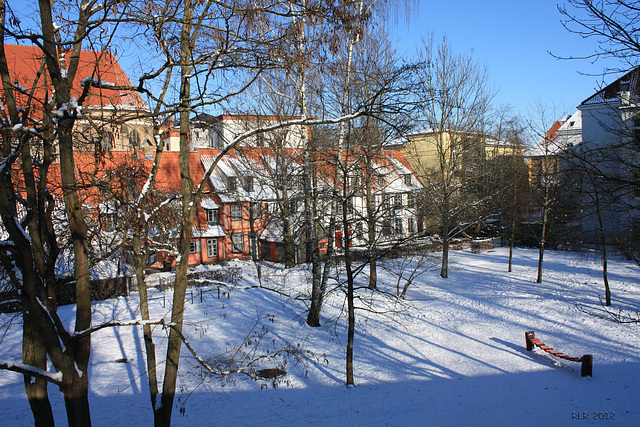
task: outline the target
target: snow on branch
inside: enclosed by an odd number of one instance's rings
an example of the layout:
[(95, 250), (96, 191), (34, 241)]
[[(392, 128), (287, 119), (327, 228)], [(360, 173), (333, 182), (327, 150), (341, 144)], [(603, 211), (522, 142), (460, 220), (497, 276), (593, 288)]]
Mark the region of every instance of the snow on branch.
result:
[(33, 377), (45, 379), (47, 381), (62, 387), (62, 373), (60, 372), (53, 373), (28, 365), (26, 365), (16, 361), (11, 362), (4, 362), (0, 363), (0, 369), (12, 371)]
[(83, 79), (81, 83), (81, 86), (85, 87), (86, 85), (90, 85), (91, 87), (104, 88), (115, 89), (116, 85), (107, 81), (98, 78), (93, 76), (91, 76)]

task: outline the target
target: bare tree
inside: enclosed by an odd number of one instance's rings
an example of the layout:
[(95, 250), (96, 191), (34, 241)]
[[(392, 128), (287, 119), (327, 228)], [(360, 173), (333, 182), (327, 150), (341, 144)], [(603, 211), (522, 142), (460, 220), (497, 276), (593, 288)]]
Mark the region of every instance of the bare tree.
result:
[[(101, 84), (92, 79), (84, 81), (81, 93), (77, 96), (78, 79), (92, 76), (78, 76), (82, 47), (109, 14), (117, 20), (120, 16), (115, 2), (99, 3), (85, 0), (78, 4), (64, 3), (53, 4), (47, 0), (37, 2), (37, 12), (33, 17), (42, 33), (38, 34), (22, 29), (3, 1), (1, 5), (1, 26), (3, 45), (9, 35), (15, 40), (29, 40), (36, 46), (34, 63), (41, 65), (29, 91), (13, 83), (4, 49), (0, 52), (1, 74), (6, 115), (13, 128), (3, 133), (3, 173), (2, 220), (12, 240), (3, 263), (17, 267), (11, 279), (21, 290), (24, 318), (24, 339), (23, 356), (26, 392), (37, 424), (47, 425), (53, 423), (46, 390), (46, 381), (58, 384), (64, 396), (69, 425), (90, 425), (88, 394), (88, 367), (90, 352), (90, 335), (76, 335), (66, 330), (56, 313), (54, 264), (60, 252), (52, 216), (56, 208), (56, 196), (50, 191), (49, 170), (54, 158), (54, 141), (59, 146), (62, 201), (65, 207), (66, 225), (72, 243), (76, 305), (75, 333), (88, 329), (91, 325), (90, 258), (87, 223), (75, 175), (74, 147), (75, 143), (74, 126), (92, 89)], [(10, 172), (20, 158), (22, 177), (26, 186), (26, 199)], [(46, 374), (46, 358), (62, 376), (60, 380)], [(60, 25), (54, 23), (54, 18), (63, 7), (67, 11)], [(17, 112), (26, 106), (23, 115)], [(95, 47), (105, 47), (99, 43)]]
[(425, 182), (426, 188), (423, 207), (430, 218), (436, 225), (442, 241), (442, 256), (441, 277), (448, 277), (449, 240), (476, 222), (472, 215), (470, 220), (464, 218), (482, 201), (468, 195), (469, 186), (480, 172), (478, 168), (479, 162), (484, 161), (484, 142), (490, 103), (493, 93), (488, 84), (487, 72), (474, 62), (471, 55), (455, 55), (445, 38), (437, 47), (431, 39), (425, 41), (421, 59), (424, 65), (418, 73), (416, 101), (421, 103), (422, 109), (420, 115), (423, 131), (409, 136), (405, 151), (419, 177)]
[(562, 24), (570, 32), (585, 38), (596, 40), (597, 47), (594, 51), (581, 55), (565, 57), (557, 56), (563, 59), (583, 59), (594, 61), (601, 59), (613, 59), (621, 65), (604, 69), (604, 74), (626, 71), (637, 66), (640, 51), (639, 30), (637, 24), (640, 14), (640, 9), (636, 3), (625, 0), (606, 0), (602, 1), (582, 0), (568, 0), (566, 4), (558, 5), (558, 9), (563, 17)]

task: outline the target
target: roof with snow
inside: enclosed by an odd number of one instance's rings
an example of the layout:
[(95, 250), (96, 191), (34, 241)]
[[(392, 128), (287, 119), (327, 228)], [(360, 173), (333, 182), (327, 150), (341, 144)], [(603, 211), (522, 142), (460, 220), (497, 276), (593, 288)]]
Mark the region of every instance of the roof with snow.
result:
[(593, 105), (613, 102), (617, 100), (620, 92), (628, 91), (633, 95), (640, 95), (640, 67), (636, 67), (636, 68), (628, 72), (582, 102), (579, 106)]

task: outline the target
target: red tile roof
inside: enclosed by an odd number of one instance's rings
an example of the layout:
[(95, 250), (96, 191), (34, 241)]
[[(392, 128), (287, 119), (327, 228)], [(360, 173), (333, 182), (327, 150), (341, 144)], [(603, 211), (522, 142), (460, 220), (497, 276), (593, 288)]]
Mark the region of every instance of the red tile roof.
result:
[[(109, 84), (119, 86), (132, 86), (130, 81), (114, 56), (108, 52), (81, 51), (77, 72), (71, 87), (71, 96), (78, 98), (81, 94), (83, 89), (82, 82), (85, 78), (92, 78), (99, 79), (102, 83), (103, 87), (92, 87), (84, 105), (95, 107), (115, 107), (121, 109), (147, 109), (146, 104), (137, 92), (125, 90), (116, 90), (109, 88)], [(41, 110), (43, 104), (52, 96), (52, 88), (48, 74), (44, 72), (38, 76), (38, 72), (42, 69), (43, 55), (40, 48), (31, 46), (5, 44), (4, 47), (8, 66), (12, 82), (30, 91), (34, 85), (34, 81), (38, 78), (32, 102), (32, 110)], [(24, 107), (27, 101), (27, 96), (19, 93), (18, 98), (19, 106)], [(37, 113), (33, 114), (37, 119)]]

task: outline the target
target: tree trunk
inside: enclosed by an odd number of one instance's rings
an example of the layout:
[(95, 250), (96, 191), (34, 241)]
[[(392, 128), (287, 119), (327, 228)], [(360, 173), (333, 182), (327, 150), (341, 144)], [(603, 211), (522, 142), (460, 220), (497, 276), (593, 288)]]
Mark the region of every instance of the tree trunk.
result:
[[(25, 375), (24, 378), (25, 391), (34, 417), (34, 426), (51, 426), (55, 425), (47, 390), (48, 383), (44, 379)], [(34, 326), (32, 317), (26, 310), (23, 314), (23, 340), (22, 345), (23, 363), (30, 366), (47, 371), (46, 354), (46, 350), (38, 336)]]
[(348, 330), (346, 356), (346, 386), (355, 385), (354, 380), (353, 358), (354, 348), (355, 324), (354, 288), (354, 278), (352, 268), (350, 252), (350, 241), (349, 228), (347, 216), (347, 208), (346, 203), (343, 203), (343, 232), (344, 254), (345, 267), (347, 278), (347, 291), (348, 313)]
[[(605, 289), (605, 306), (611, 306), (611, 292), (608, 280), (607, 255), (606, 240), (606, 234), (604, 226), (604, 223), (601, 212), (599, 194), (598, 196), (598, 191), (594, 189), (593, 196), (595, 199), (596, 210), (600, 235), (600, 242), (602, 250), (602, 263), (603, 281)], [(595, 189), (595, 182), (594, 187)]]
[(86, 374), (81, 377), (77, 377), (69, 381), (65, 381), (62, 387), (67, 415), (68, 425), (71, 427), (76, 427), (91, 426), (87, 388), (88, 383), (86, 379), (87, 375)]
[(182, 341), (180, 337), (183, 327), (185, 298), (186, 294), (189, 252), (195, 208), (193, 194), (193, 183), (191, 179), (190, 164), (190, 128), (191, 96), (190, 86), (192, 53), (191, 46), (192, 21), (194, 13), (194, 6), (191, 0), (185, 0), (183, 20), (181, 34), (181, 49), (180, 56), (181, 60), (180, 115), (180, 143), (179, 162), (182, 192), (182, 220), (179, 244), (179, 257), (176, 269), (173, 302), (171, 320), (174, 325), (170, 330), (167, 348), (164, 378), (160, 405), (155, 415), (155, 427), (166, 427), (171, 424), (171, 420)]
[[(133, 240), (133, 248), (137, 281), (140, 300), (140, 308), (142, 320), (150, 320), (149, 306), (148, 301), (148, 292), (146, 284), (145, 271), (144, 272), (145, 265), (144, 261), (146, 254), (142, 247), (140, 232), (136, 231)], [(149, 324), (143, 324), (143, 335), (147, 365), (147, 372), (152, 409), (154, 412), (157, 405), (158, 387), (156, 364), (157, 366), (156, 356), (151, 327)]]
[(369, 257), (370, 261), (369, 268), (369, 278), (368, 289), (376, 289), (377, 285), (376, 234), (376, 221), (375, 198), (372, 188), (372, 172), (371, 162), (367, 160), (365, 182), (367, 218), (367, 235), (369, 250)]
[(546, 232), (548, 216), (549, 192), (548, 183), (545, 183), (545, 192), (543, 206), (543, 214), (541, 235), (539, 252), (538, 267), (536, 283), (542, 283), (543, 267), (543, 259), (547, 236), (546, 237)]
[(508, 272), (512, 272), (512, 265), (513, 253), (515, 242), (515, 230), (517, 222), (516, 220), (517, 210), (517, 202), (518, 198), (517, 193), (517, 178), (516, 167), (517, 157), (514, 152), (513, 156), (513, 179), (512, 186), (513, 184), (512, 203), (512, 216), (510, 236), (509, 255), (508, 268)]
[[(440, 274), (441, 278), (448, 278), (448, 266), (449, 244), (449, 233), (448, 220), (444, 217), (442, 225), (442, 259), (441, 270)], [(446, 207), (445, 205), (445, 209), (449, 209)]]

